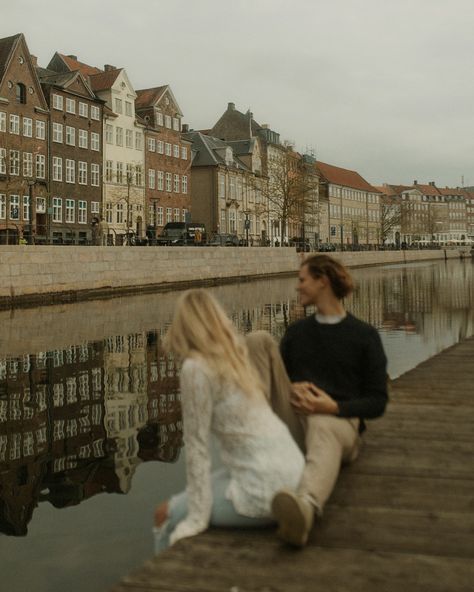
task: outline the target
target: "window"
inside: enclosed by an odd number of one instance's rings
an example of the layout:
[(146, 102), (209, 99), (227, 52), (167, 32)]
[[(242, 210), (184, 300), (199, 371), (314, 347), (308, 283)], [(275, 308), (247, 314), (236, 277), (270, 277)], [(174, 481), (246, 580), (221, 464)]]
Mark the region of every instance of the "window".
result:
[(98, 214), (100, 211), (100, 203), (98, 202), (92, 201), (91, 204), (91, 213), (94, 214)]
[(20, 174), (20, 152), (16, 150), (10, 150), (10, 174), (15, 176)]
[(163, 154), (164, 152), (164, 142), (160, 140), (158, 140), (157, 143), (157, 151), (159, 154)]
[(164, 214), (163, 207), (158, 207), (157, 210), (157, 225), (162, 226), (163, 226), (164, 218)]
[(63, 110), (63, 97), (59, 95), (55, 94), (53, 94), (53, 108), (57, 110)]
[(174, 177), (174, 185), (173, 189), (175, 193), (179, 193), (180, 189), (180, 176), (177, 174), (175, 174)]
[(66, 177), (65, 179), (66, 183), (75, 183), (75, 161), (70, 159), (66, 159)]
[(95, 132), (91, 132), (91, 150), (96, 151), (100, 151), (100, 134)]
[(30, 218), (30, 196), (28, 195), (24, 195), (23, 198), (23, 220), (29, 220)]
[(130, 185), (134, 184), (134, 172), (132, 166), (132, 164), (128, 163), (126, 165), (126, 182), (129, 186)]
[(98, 187), (100, 184), (100, 165), (92, 162), (91, 167), (91, 185), (94, 186)]
[(45, 121), (40, 120), (36, 120), (36, 138), (41, 140), (45, 140), (46, 134), (46, 128)]
[(66, 98), (66, 112), (73, 114), (77, 113), (76, 112), (76, 102), (75, 100), (70, 98)]
[(79, 102), (79, 108), (78, 106), (79, 116), (82, 117), (88, 117), (88, 104), (83, 102)]
[(6, 174), (7, 168), (7, 157), (6, 155), (7, 153), (5, 148), (0, 148), (0, 174)]
[(82, 148), (87, 149), (88, 147), (88, 134), (87, 130), (78, 129), (78, 144), (79, 148)]
[(188, 180), (187, 175), (183, 175), (182, 178), (182, 192), (183, 194), (187, 194), (188, 189), (187, 188), (187, 182)]
[(176, 222), (180, 222), (180, 210), (179, 208), (175, 208), (174, 211), (174, 221)]
[(173, 129), (176, 131), (180, 131), (180, 122), (179, 118), (175, 118), (177, 117), (173, 118)]
[(186, 222), (187, 218), (188, 210), (185, 208), (183, 208), (182, 211), (182, 221), (185, 222)]
[(135, 131), (135, 148), (138, 150), (142, 150), (143, 148), (143, 137), (142, 133), (137, 131), (136, 133)]
[(121, 162), (117, 162), (116, 165), (116, 182), (119, 183), (123, 183), (123, 163)]
[(20, 131), (20, 118), (18, 115), (10, 114), (10, 133), (19, 135)]
[(123, 146), (123, 129), (120, 127), (116, 127), (116, 145), (119, 146)]
[(4, 194), (0, 194), (0, 219), (5, 219), (6, 217), (6, 195)]
[(65, 222), (68, 223), (74, 223), (75, 221), (75, 201), (72, 199), (66, 199), (65, 202)]
[(132, 130), (126, 129), (125, 132), (126, 147), (129, 148), (133, 148), (133, 134)]
[(58, 123), (53, 123), (53, 142), (60, 143), (64, 142), (63, 141), (63, 125)]
[(33, 157), (32, 153), (28, 153), (24, 152), (23, 155), (23, 176), (26, 177), (33, 177)]
[(132, 116), (132, 103), (128, 101), (126, 101), (125, 104), (125, 114), (128, 116)]
[(109, 160), (107, 160), (105, 164), (105, 178), (107, 182), (111, 182), (113, 177), (113, 161)]
[(224, 174), (219, 173), (218, 176), (218, 197), (220, 198), (224, 198), (225, 196), (225, 178)]
[(116, 216), (116, 223), (121, 224), (119, 223), (123, 223), (123, 205), (124, 204), (120, 203), (118, 205), (117, 203)]
[(79, 199), (78, 204), (78, 223), (82, 224), (86, 224), (87, 222), (87, 202)]
[(166, 191), (171, 192), (172, 190), (172, 174), (167, 172), (166, 175)]
[(0, 132), (6, 132), (6, 126), (7, 116), (6, 112), (0, 111)]
[(167, 156), (171, 156), (172, 152), (171, 144), (169, 143), (165, 143), (165, 153)]
[(163, 126), (164, 122), (163, 119), (163, 115), (162, 113), (157, 111), (156, 114), (157, 125), (162, 126)]
[(148, 184), (150, 189), (155, 189), (155, 170), (153, 169), (149, 169), (148, 172)]
[(173, 155), (175, 158), (179, 158), (180, 156), (180, 149), (179, 145), (173, 145)]
[(9, 212), (9, 216), (10, 220), (19, 220), (20, 196), (16, 195), (10, 195)]
[(166, 221), (167, 223), (172, 222), (172, 208), (168, 207), (166, 209)]
[(62, 158), (58, 157), (53, 157), (53, 180), (56, 181), (62, 181)]
[(121, 114), (122, 112), (122, 99), (116, 98), (115, 99), (115, 112)]
[(33, 123), (31, 118), (23, 117), (23, 136), (28, 137), (32, 137), (32, 133)]
[(136, 181), (135, 181), (137, 186), (142, 186), (143, 184), (143, 176), (142, 169), (141, 165), (137, 165), (135, 169)]
[(106, 143), (109, 144), (113, 144), (113, 126), (110, 124), (106, 124), (105, 131)]
[(36, 177), (42, 179), (46, 178), (46, 159), (45, 155), (37, 154), (36, 157)]
[(36, 212), (39, 213), (46, 213), (46, 198), (42, 197), (36, 197)]
[(108, 202), (107, 204), (106, 202), (106, 221), (109, 225), (110, 224), (113, 222), (113, 213), (112, 204)]
[(155, 138), (148, 138), (147, 144), (148, 146), (148, 150), (154, 152), (156, 148), (156, 142)]
[(78, 164), (78, 183), (82, 185), (86, 185), (87, 183), (87, 162), (79, 161)]
[(62, 198), (57, 197), (53, 197), (53, 215), (52, 213), (53, 218), (53, 222), (62, 222)]
[(70, 126), (66, 126), (66, 144), (68, 145), (75, 146), (75, 128)]
[(181, 158), (185, 160), (187, 160), (187, 147), (183, 146), (181, 148)]
[(163, 171), (157, 171), (157, 189), (159, 190), (163, 190), (164, 188), (164, 175)]
[(100, 108), (97, 106), (91, 105), (90, 108), (90, 113), (91, 119), (99, 121), (100, 119)]
[(171, 129), (172, 125), (171, 124), (171, 116), (167, 115), (165, 115), (165, 127)]

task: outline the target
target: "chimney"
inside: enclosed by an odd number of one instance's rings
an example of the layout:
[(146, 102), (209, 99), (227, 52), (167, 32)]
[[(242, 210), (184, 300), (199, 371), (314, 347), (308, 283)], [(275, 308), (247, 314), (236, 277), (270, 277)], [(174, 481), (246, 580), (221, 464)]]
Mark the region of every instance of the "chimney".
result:
[(38, 59), (36, 55), (30, 54), (31, 59), (33, 66), (37, 67), (38, 65)]
[(416, 180), (414, 180), (413, 185), (417, 185), (418, 183), (418, 181)]
[(251, 138), (253, 137), (252, 130), (252, 124), (253, 114), (249, 109), (247, 112), (249, 124), (249, 138)]
[(230, 111), (234, 111), (235, 109), (235, 103), (231, 102), (229, 102), (228, 105), (227, 110)]
[(187, 124), (182, 124), (182, 133), (188, 133), (189, 131), (189, 125)]
[(434, 181), (430, 181), (429, 184), (429, 185), (434, 187), (435, 186), (435, 182)]
[(76, 55), (71, 54), (66, 56), (76, 61), (78, 61), (78, 59)]
[(116, 67), (112, 65), (106, 64), (104, 66), (104, 71), (106, 72), (111, 71), (116, 69)]

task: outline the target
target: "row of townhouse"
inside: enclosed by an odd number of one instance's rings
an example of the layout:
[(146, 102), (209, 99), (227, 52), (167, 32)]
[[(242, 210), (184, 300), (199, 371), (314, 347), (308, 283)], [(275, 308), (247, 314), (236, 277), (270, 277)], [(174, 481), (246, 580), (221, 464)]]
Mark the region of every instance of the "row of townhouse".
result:
[(403, 244), (436, 244), (440, 245), (459, 244), (469, 244), (474, 238), (474, 192), (468, 188), (438, 188), (433, 180), (426, 184), (419, 183), (415, 180), (411, 186), (385, 184), (378, 188), (382, 195), (382, 207), (381, 236), (383, 243), (396, 245)]
[(84, 64), (75, 57), (56, 53), (46, 68), (38, 67), (36, 58), (30, 54), (23, 33), (0, 40), (0, 242), (17, 242), (20, 237), (37, 242), (66, 242), (86, 244), (97, 240), (100, 218), (104, 218), (111, 242), (121, 243), (130, 232), (143, 237), (147, 231), (160, 232), (166, 222), (185, 220), (190, 209), (191, 195), (191, 144), (181, 134), (182, 113), (169, 85), (141, 90), (134, 89), (124, 69), (108, 65), (101, 69)]

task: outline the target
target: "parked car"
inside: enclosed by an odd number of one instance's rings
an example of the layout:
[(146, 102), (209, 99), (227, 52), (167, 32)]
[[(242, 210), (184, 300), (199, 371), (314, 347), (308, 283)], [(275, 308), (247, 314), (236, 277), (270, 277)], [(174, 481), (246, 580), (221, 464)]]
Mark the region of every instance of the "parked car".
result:
[(156, 239), (157, 244), (170, 246), (199, 245), (205, 244), (206, 240), (206, 230), (204, 224), (195, 222), (190, 223), (184, 222), (170, 222), (165, 225), (161, 234)]
[(236, 235), (230, 234), (215, 234), (211, 239), (209, 243), (208, 242), (209, 246), (239, 246), (239, 239)]
[(332, 252), (336, 251), (336, 246), (332, 243), (321, 243), (318, 248), (319, 252)]

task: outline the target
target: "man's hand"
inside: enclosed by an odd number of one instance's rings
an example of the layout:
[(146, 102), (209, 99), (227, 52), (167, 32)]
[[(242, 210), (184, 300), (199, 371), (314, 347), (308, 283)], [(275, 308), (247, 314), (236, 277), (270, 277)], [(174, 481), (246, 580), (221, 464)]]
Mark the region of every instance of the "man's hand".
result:
[(311, 382), (297, 382), (292, 384), (290, 401), (296, 412), (303, 415), (324, 414), (337, 415), (339, 411), (337, 402), (323, 390), (319, 388)]

